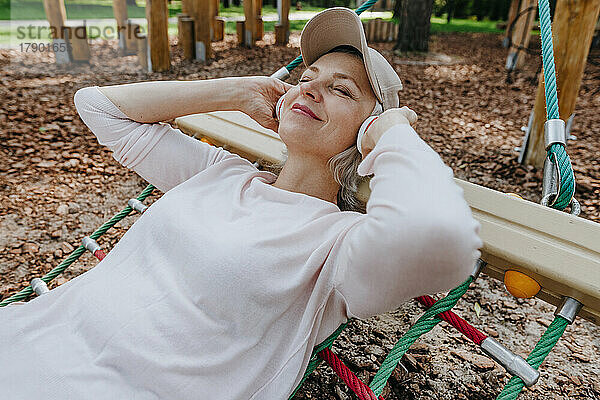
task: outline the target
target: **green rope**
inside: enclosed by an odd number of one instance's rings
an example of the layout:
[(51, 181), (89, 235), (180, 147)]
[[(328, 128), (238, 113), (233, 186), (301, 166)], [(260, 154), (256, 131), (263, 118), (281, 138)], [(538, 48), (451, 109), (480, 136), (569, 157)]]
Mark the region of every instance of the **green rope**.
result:
[(291, 400), (307, 378), (318, 366), (323, 360), (317, 354), (325, 348), (329, 348), (341, 333), (347, 326), (348, 322), (346, 322), (338, 327), (332, 334), (321, 343), (314, 348), (309, 363), (302, 379), (296, 387), (288, 399)]
[(398, 363), (411, 345), (422, 335), (428, 332), (436, 326), (441, 320), (435, 317), (438, 314), (450, 310), (466, 292), (474, 277), (469, 277), (465, 282), (448, 293), (446, 297), (438, 301), (421, 316), (417, 321), (403, 336), (396, 344), (381, 365), (369, 386), (372, 389), (376, 396), (380, 396), (388, 380)]
[[(363, 12), (369, 8), (375, 3), (379, 0), (367, 0), (367, 1), (360, 6), (360, 7), (355, 10), (356, 14), (359, 15)], [(285, 67), (290, 72), (294, 70), (297, 66), (301, 64), (303, 60), (301, 54), (297, 57)]]
[[(84, 253), (86, 248), (82, 245), (77, 248), (64, 260), (56, 267), (46, 274), (41, 279), (47, 284), (49, 283), (58, 276)], [(130, 214), (133, 210), (129, 205), (95, 231), (90, 237), (95, 240), (101, 236), (118, 222)], [(8, 298), (0, 302), (0, 307), (4, 307), (13, 302), (25, 300), (34, 293), (30, 285), (19, 292)], [(136, 199), (143, 202), (152, 192), (156, 188), (152, 185), (148, 185), (140, 194)]]
[[(551, 25), (550, 8), (548, 0), (539, 0), (539, 6), (540, 24), (542, 47), (542, 54), (544, 81), (547, 119), (560, 119), (557, 91), (556, 74), (553, 50), (553, 43)], [(550, 206), (556, 209), (561, 210), (565, 209), (570, 203), (575, 191), (575, 182), (574, 175), (570, 159), (563, 145), (558, 143), (552, 145), (547, 152), (547, 156), (552, 160), (556, 157), (561, 178), (561, 183), (555, 202)]]
[[(570, 321), (558, 315), (549, 326), (538, 342), (534, 349), (526, 360), (531, 366), (537, 370), (563, 334)], [(514, 376), (509, 381), (499, 395), (496, 400), (513, 400), (517, 398), (524, 386), (523, 381), (518, 377)]]

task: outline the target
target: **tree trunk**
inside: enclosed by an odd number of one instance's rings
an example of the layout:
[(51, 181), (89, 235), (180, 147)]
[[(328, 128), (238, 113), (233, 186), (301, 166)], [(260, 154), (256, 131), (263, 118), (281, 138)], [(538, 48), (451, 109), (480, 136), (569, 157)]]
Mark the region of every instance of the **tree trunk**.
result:
[(453, 0), (447, 0), (446, 6), (447, 12), (447, 22), (449, 25), (451, 21), (454, 14), (455, 5), (455, 1)]
[(430, 31), (430, 21), (433, 8), (433, 0), (396, 0), (394, 11), (394, 16), (399, 22), (399, 28), (397, 42), (395, 48), (401, 51), (428, 51), (428, 43)]

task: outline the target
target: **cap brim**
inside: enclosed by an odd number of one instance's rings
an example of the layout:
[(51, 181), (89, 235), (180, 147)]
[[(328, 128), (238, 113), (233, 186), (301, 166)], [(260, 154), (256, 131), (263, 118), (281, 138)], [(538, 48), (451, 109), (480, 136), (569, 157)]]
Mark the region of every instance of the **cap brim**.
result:
[(309, 66), (325, 53), (338, 46), (347, 45), (354, 47), (362, 54), (366, 72), (372, 88), (379, 102), (383, 103), (383, 96), (373, 67), (367, 42), (362, 23), (358, 15), (353, 11), (347, 8), (339, 7), (333, 7), (319, 13), (309, 20), (302, 31), (300, 41), (301, 55), (306, 66)]

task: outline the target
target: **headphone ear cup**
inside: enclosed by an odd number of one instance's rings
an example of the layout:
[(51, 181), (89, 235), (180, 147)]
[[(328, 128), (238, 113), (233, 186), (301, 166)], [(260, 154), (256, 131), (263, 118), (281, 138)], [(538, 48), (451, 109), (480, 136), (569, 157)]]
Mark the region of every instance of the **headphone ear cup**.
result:
[(275, 117), (278, 122), (280, 119), (281, 109), (283, 105), (283, 102), (284, 98), (282, 95), (278, 100), (275, 107)]
[(368, 129), (372, 124), (378, 117), (379, 116), (369, 116), (362, 124), (358, 131), (357, 140), (356, 144), (359, 152), (362, 156), (362, 150), (361, 145), (362, 139)]

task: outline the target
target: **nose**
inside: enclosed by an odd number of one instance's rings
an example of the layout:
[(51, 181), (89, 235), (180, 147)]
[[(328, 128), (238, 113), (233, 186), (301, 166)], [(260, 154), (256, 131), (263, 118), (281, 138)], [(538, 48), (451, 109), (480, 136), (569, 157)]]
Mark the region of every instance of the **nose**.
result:
[(314, 80), (306, 82), (300, 82), (300, 92), (303, 96), (312, 100), (316, 102), (321, 102), (322, 97), (317, 84)]

